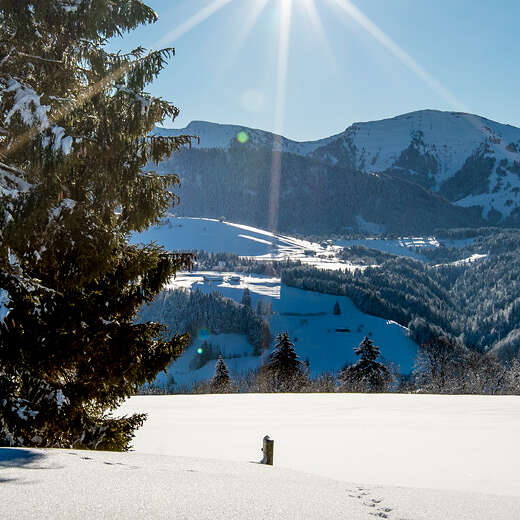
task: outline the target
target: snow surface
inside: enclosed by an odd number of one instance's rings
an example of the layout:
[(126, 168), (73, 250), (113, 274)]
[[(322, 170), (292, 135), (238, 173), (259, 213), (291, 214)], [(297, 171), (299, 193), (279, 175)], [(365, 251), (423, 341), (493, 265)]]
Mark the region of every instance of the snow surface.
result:
[[(68, 520), (103, 519), (183, 519), (212, 520), (299, 519), (338, 518), (347, 511), (351, 520), (364, 520), (372, 518), (368, 513), (378, 508), (363, 505), (363, 501), (350, 495), (343, 483), (311, 475), (245, 462), (241, 463), (159, 455), (63, 450), (20, 450), (0, 448), (0, 497), (2, 501), (2, 519), (9, 520), (64, 518)], [(358, 491), (354, 487), (350, 494)]]
[[(520, 426), (519, 397), (331, 394), (254, 394), (246, 395), (164, 396), (130, 398), (119, 411), (123, 413), (148, 412), (149, 418), (134, 440), (135, 453), (0, 448), (0, 496), (3, 519), (12, 520), (65, 518), (70, 519), (191, 518), (204, 520), (223, 519), (332, 519), (367, 520), (378, 518), (397, 520), (514, 520), (520, 517), (520, 452), (516, 449)], [(267, 433), (275, 440), (274, 467), (258, 464), (262, 439)]]
[(338, 248), (331, 246), (324, 247), (320, 244), (272, 232), (249, 226), (206, 218), (178, 217), (166, 217), (160, 224), (140, 233), (133, 234), (131, 238), (132, 243), (146, 243), (155, 242), (170, 250), (183, 251), (203, 250), (214, 253), (221, 252), (235, 253), (239, 256), (255, 259), (259, 261), (279, 261), (288, 259), (325, 269), (351, 269), (364, 268), (340, 261), (337, 257)]
[(400, 486), (482, 493), (520, 497), (520, 450), (516, 449), (520, 433), (520, 396), (450, 396), (394, 394), (234, 394), (227, 395), (140, 396), (129, 399), (120, 409), (120, 413), (148, 412), (148, 420), (135, 437), (134, 446), (137, 452), (225, 459), (241, 461), (260, 459), (261, 440), (266, 433), (275, 440), (275, 465), (345, 481), (387, 486)]
[(489, 255), (485, 254), (480, 254), (476, 253), (464, 259), (463, 259), (448, 263), (435, 265), (434, 267), (445, 266), (458, 266), (467, 264), (475, 262), (483, 259), (487, 257)]

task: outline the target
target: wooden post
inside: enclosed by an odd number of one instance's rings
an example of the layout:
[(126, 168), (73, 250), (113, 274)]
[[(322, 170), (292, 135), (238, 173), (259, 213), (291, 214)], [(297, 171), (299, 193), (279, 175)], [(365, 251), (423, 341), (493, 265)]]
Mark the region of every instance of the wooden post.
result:
[(263, 454), (263, 458), (261, 462), (262, 464), (273, 465), (274, 453), (274, 441), (267, 434), (263, 439), (263, 449), (262, 447)]

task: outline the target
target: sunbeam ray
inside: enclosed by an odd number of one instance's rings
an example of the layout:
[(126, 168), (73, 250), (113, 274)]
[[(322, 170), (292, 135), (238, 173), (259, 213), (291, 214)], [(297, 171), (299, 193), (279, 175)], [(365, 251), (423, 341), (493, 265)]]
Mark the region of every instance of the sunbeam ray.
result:
[(281, 0), (280, 28), (278, 57), (274, 127), (275, 135), (273, 142), (269, 211), (269, 229), (275, 231), (277, 227), (279, 208), (279, 199), (282, 153), (282, 141), (281, 134), (283, 130), (286, 96), (290, 32), (291, 28), (292, 0)]
[[(172, 42), (188, 32), (221, 9), (234, 0), (214, 0), (213, 2), (202, 9), (180, 25), (163, 36), (152, 45), (152, 48), (159, 48)], [(128, 72), (129, 68), (126, 66), (122, 66), (82, 92), (74, 102), (65, 107), (60, 110), (59, 114), (55, 117), (50, 116), (49, 119), (53, 125), (58, 119), (67, 115), (75, 109), (81, 106), (102, 90), (112, 83), (118, 80)], [(36, 129), (32, 128), (20, 136), (13, 142), (9, 144), (9, 152), (12, 153), (30, 139), (36, 136), (40, 132)], [(4, 153), (8, 152), (5, 149)]]
[(252, 7), (248, 6), (249, 11), (248, 12), (247, 19), (242, 24), (233, 47), (228, 52), (227, 56), (223, 56), (223, 60), (225, 60), (220, 67), (220, 74), (223, 75), (229, 72), (236, 60), (239, 52), (242, 48), (247, 38), (255, 26), (259, 18), (262, 14), (270, 0), (257, 0)]
[(349, 0), (328, 0), (334, 3), (345, 12), (357, 23), (377, 41), (382, 45), (397, 59), (420, 78), (434, 91), (443, 98), (456, 109), (462, 111), (467, 111), (462, 103), (443, 85), (417, 62), (376, 24)]
[(302, 5), (306, 11), (316, 34), (321, 44), (325, 49), (327, 57), (337, 73), (338, 70), (338, 64), (335, 58), (333, 50), (329, 41), (319, 13), (314, 0), (301, 0)]
[(154, 47), (159, 47), (167, 45), (175, 41), (188, 32), (233, 1), (234, 0), (214, 0), (214, 1), (196, 13), (181, 24), (166, 34), (160, 39), (156, 43)]
[[(469, 112), (468, 108), (451, 92), (403, 49), (349, 0), (328, 0), (334, 3), (342, 9), (357, 23), (382, 45), (404, 65), (413, 72), (426, 83), (429, 87), (451, 105), (454, 109), (461, 113), (466, 120), (478, 130), (484, 134), (484, 129), (478, 124), (473, 116)], [(501, 143), (498, 145), (502, 150), (506, 151), (505, 144)]]
[(255, 4), (249, 13), (247, 20), (243, 24), (237, 39), (237, 43), (234, 48), (235, 51), (238, 51), (243, 44), (245, 40), (255, 25), (258, 19), (263, 12), (267, 5), (270, 0), (257, 0)]

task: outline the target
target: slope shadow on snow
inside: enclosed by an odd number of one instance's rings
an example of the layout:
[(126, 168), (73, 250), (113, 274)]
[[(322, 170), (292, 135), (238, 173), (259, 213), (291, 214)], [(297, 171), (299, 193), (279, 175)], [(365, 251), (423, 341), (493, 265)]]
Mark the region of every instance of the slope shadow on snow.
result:
[(15, 468), (35, 469), (39, 468), (44, 469), (38, 463), (44, 460), (45, 456), (41, 453), (30, 450), (14, 448), (0, 448), (0, 484), (15, 483), (19, 483), (21, 479), (8, 477), (2, 474), (2, 470), (7, 470)]
[(0, 448), (0, 468), (5, 467), (22, 467), (30, 465), (33, 465), (46, 457), (43, 454), (30, 450), (14, 448)]

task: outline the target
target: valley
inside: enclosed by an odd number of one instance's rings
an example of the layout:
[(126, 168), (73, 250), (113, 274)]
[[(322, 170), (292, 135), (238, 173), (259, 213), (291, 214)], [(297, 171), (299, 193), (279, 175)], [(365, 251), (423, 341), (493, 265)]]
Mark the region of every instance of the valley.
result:
[[(179, 290), (195, 291), (242, 303), (246, 289), (250, 293), (251, 306), (268, 325), (273, 338), (278, 332), (287, 331), (293, 340), (300, 359), (309, 363), (311, 378), (326, 373), (335, 374), (346, 364), (355, 362), (354, 348), (367, 335), (380, 347), (382, 359), (401, 374), (411, 374), (417, 353), (417, 343), (411, 339), (407, 324), (392, 314), (391, 305), (386, 316), (360, 309), (348, 296), (303, 289), (283, 283), (280, 276), (287, 269), (317, 269), (326, 272), (351, 273), (354, 277), (368, 268), (379, 269), (378, 251), (392, 259), (417, 260), (417, 267), (428, 263), (427, 251), (445, 250), (465, 255), (477, 262), (486, 255), (464, 253), (472, 250), (475, 238), (400, 237), (396, 238), (372, 237), (351, 240), (331, 239), (319, 243), (270, 232), (248, 226), (218, 220), (169, 216), (159, 225), (132, 237), (134, 243), (154, 242), (171, 250), (200, 252), (201, 259), (203, 249), (214, 255), (212, 260), (205, 259), (201, 268), (196, 261), (193, 272), (180, 272), (166, 287), (165, 300), (159, 298), (140, 313), (141, 318), (162, 321), (168, 325), (171, 333), (182, 333), (189, 323), (190, 310), (175, 312), (168, 300), (168, 294)], [(221, 352), (233, 377), (243, 376), (265, 363), (268, 351), (257, 352), (245, 336), (228, 327), (226, 331), (212, 330), (205, 323), (192, 332), (192, 342), (181, 358), (170, 365), (167, 374), (160, 374), (155, 383), (159, 387), (188, 389), (193, 383), (210, 379), (214, 370), (214, 361)], [(360, 248), (370, 256), (365, 260), (347, 260), (350, 247)], [(199, 361), (205, 348), (213, 349), (204, 362)], [(465, 265), (466, 259), (446, 263), (455, 267)], [(333, 307), (337, 301), (342, 313), (334, 316)], [(260, 272), (264, 268), (276, 270), (270, 276)], [(230, 263), (236, 264), (237, 270), (229, 270)], [(250, 262), (246, 268), (240, 262)], [(207, 270), (207, 262), (214, 266)]]

